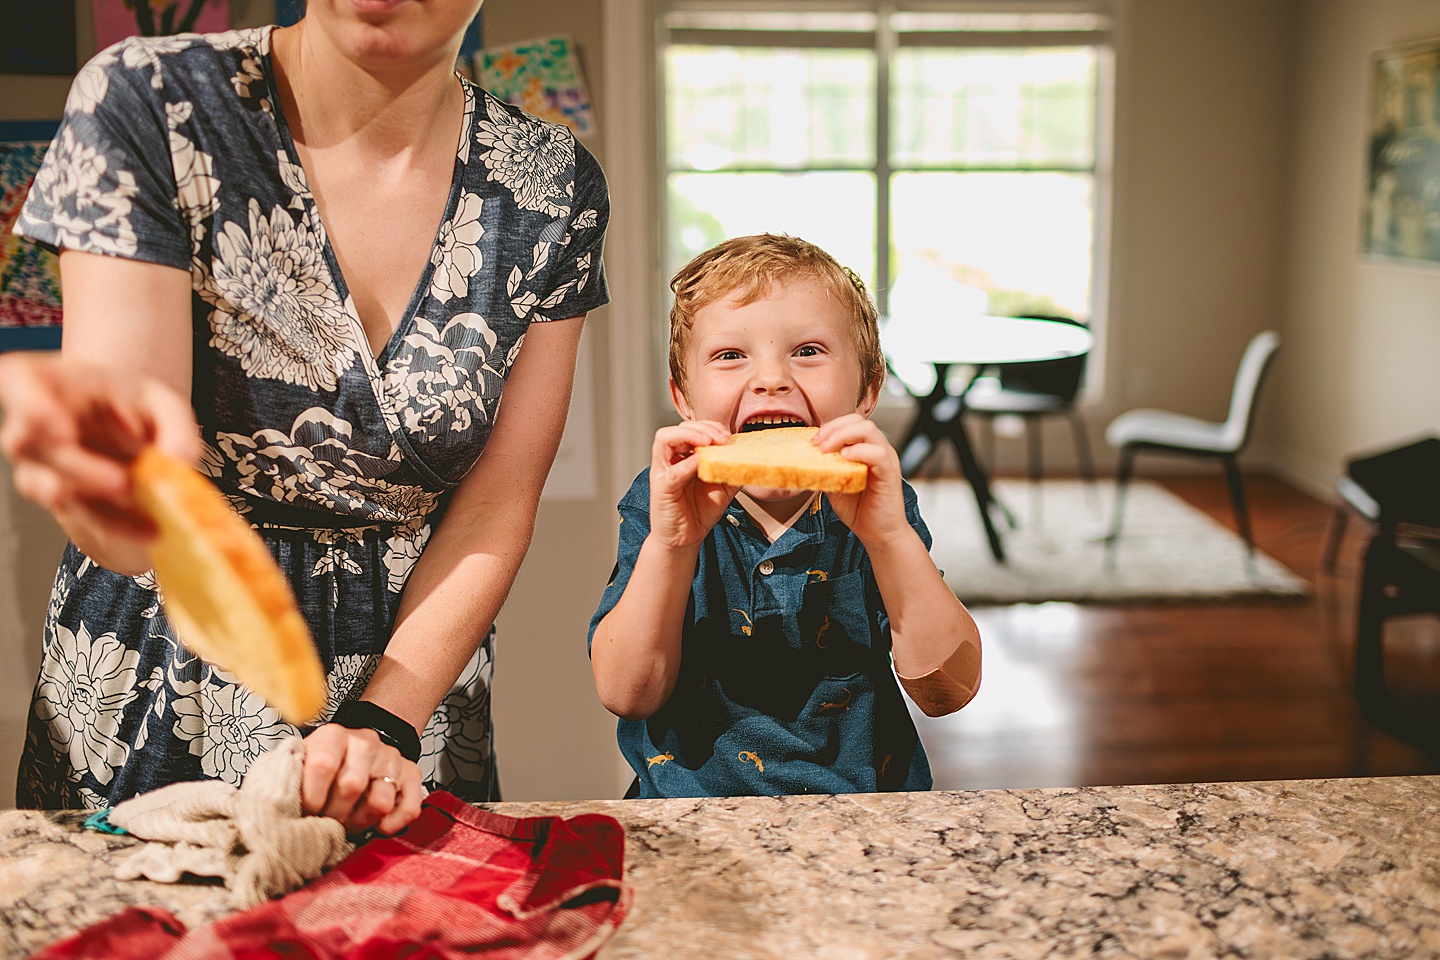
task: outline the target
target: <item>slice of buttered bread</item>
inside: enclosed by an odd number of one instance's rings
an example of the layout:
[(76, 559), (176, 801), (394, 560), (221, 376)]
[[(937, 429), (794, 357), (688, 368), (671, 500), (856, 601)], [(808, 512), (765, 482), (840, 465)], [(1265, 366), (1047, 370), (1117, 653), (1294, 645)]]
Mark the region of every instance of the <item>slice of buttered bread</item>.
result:
[(867, 466), (846, 460), (837, 453), (821, 452), (810, 440), (819, 430), (815, 427), (781, 427), (746, 433), (734, 434), (726, 444), (698, 447), (695, 452), (698, 462), (698, 476), (705, 482), (731, 485), (847, 493), (861, 492), (866, 486)]

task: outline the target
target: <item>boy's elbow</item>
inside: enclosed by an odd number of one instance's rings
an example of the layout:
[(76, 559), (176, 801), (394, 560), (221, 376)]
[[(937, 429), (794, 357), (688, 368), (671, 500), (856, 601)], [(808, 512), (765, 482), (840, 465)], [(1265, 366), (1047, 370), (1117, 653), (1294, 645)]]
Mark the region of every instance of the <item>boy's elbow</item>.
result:
[(615, 696), (608, 696), (602, 692), (600, 698), (602, 705), (611, 713), (620, 719), (630, 721), (644, 721), (654, 714), (655, 710), (640, 702), (635, 697)]
[(643, 689), (621, 688), (607, 684), (597, 675), (597, 692), (600, 700), (605, 709), (622, 720), (633, 721), (643, 721), (654, 715), (658, 711), (660, 704), (653, 702), (654, 698), (648, 695)]
[(940, 717), (956, 712), (972, 701), (980, 689), (981, 677), (980, 651), (978, 644), (966, 641), (961, 643), (948, 660), (938, 668), (923, 676), (915, 678), (897, 677), (912, 701), (929, 717)]
[(973, 700), (979, 689), (979, 679), (977, 675), (974, 686), (967, 689), (957, 685), (949, 690), (942, 692), (937, 696), (917, 697), (912, 693), (911, 698), (926, 716), (934, 718), (941, 717), (957, 712)]

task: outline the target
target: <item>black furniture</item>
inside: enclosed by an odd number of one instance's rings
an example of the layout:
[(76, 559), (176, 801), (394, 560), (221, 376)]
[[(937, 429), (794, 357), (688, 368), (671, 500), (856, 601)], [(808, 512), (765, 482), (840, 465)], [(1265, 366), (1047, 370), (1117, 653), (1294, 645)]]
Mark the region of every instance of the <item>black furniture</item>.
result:
[[(1083, 381), (1088, 354), (1036, 362), (1007, 364), (994, 368), (995, 389), (984, 389), (985, 381), (980, 381), (965, 395), (965, 412), (983, 418), (988, 423), (990, 443), (990, 467), (994, 464), (994, 418), (1012, 414), (1024, 422), (1027, 444), (1027, 474), (1032, 483), (1038, 483), (1043, 477), (1041, 418), (1052, 415), (1063, 415), (1070, 421), (1081, 475), (1093, 485), (1096, 479), (1084, 422), (1076, 407), (1076, 398)], [(1021, 318), (1053, 321), (1084, 327), (1082, 323), (1070, 317), (1028, 314)]]
[[(1396, 702), (1387, 686), (1384, 673), (1384, 626), (1394, 616), (1427, 612), (1440, 614), (1440, 438), (1429, 437), (1376, 454), (1349, 461), (1344, 478), (1354, 486), (1356, 507), (1373, 522), (1375, 531), (1365, 551), (1358, 600), (1354, 685), (1356, 699), (1367, 719), (1393, 736), (1434, 752), (1440, 744), (1440, 734), (1431, 723), (1421, 721)], [(1333, 550), (1344, 515), (1337, 515), (1326, 552), (1326, 563), (1333, 563)]]
[[(1073, 324), (1023, 318), (976, 315), (953, 316), (941, 322), (920, 324), (892, 318), (881, 332), (888, 365), (916, 401), (916, 414), (902, 442), (897, 445), (904, 475), (910, 478), (942, 443), (951, 443), (974, 496), (994, 560), (1004, 563), (1003, 545), (990, 513), (992, 507), (1004, 508), (991, 494), (988, 476), (975, 457), (964, 423), (965, 396), (980, 371), (992, 366), (1037, 362), (1081, 355), (1089, 352), (1094, 340), (1087, 329)], [(968, 369), (965, 387), (956, 393), (949, 390), (948, 379), (952, 366)], [(935, 373), (934, 385), (901, 374), (926, 363)]]

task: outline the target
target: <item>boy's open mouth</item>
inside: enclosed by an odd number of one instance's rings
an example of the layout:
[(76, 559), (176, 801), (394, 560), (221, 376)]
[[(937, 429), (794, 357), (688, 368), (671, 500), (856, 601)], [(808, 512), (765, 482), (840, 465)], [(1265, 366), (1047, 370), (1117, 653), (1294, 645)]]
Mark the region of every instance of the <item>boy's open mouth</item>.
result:
[(763, 415), (750, 419), (742, 425), (740, 433), (746, 433), (784, 427), (803, 427), (807, 425), (798, 418), (776, 415)]

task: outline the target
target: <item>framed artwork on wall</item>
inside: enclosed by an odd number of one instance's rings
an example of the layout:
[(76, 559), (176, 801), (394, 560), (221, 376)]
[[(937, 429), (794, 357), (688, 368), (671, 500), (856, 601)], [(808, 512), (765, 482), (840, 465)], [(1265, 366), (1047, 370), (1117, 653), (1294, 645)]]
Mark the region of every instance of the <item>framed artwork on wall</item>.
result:
[(190, 32), (209, 33), (229, 30), (228, 0), (91, 0), (97, 51), (130, 36), (163, 36)]
[(495, 96), (540, 118), (568, 125), (577, 136), (586, 137), (595, 132), (595, 120), (575, 45), (569, 36), (558, 35), (507, 46), (484, 50), (476, 61), (475, 78), (482, 87)]
[(13, 236), (11, 230), (48, 146), (58, 127), (58, 121), (0, 122), (0, 351), (15, 349), (56, 349), (60, 346), (61, 312), (58, 257), (27, 240)]
[(1440, 38), (1431, 41), (1378, 51), (1372, 60), (1368, 153), (1368, 171), (1361, 250), (1372, 257), (1440, 266)]

